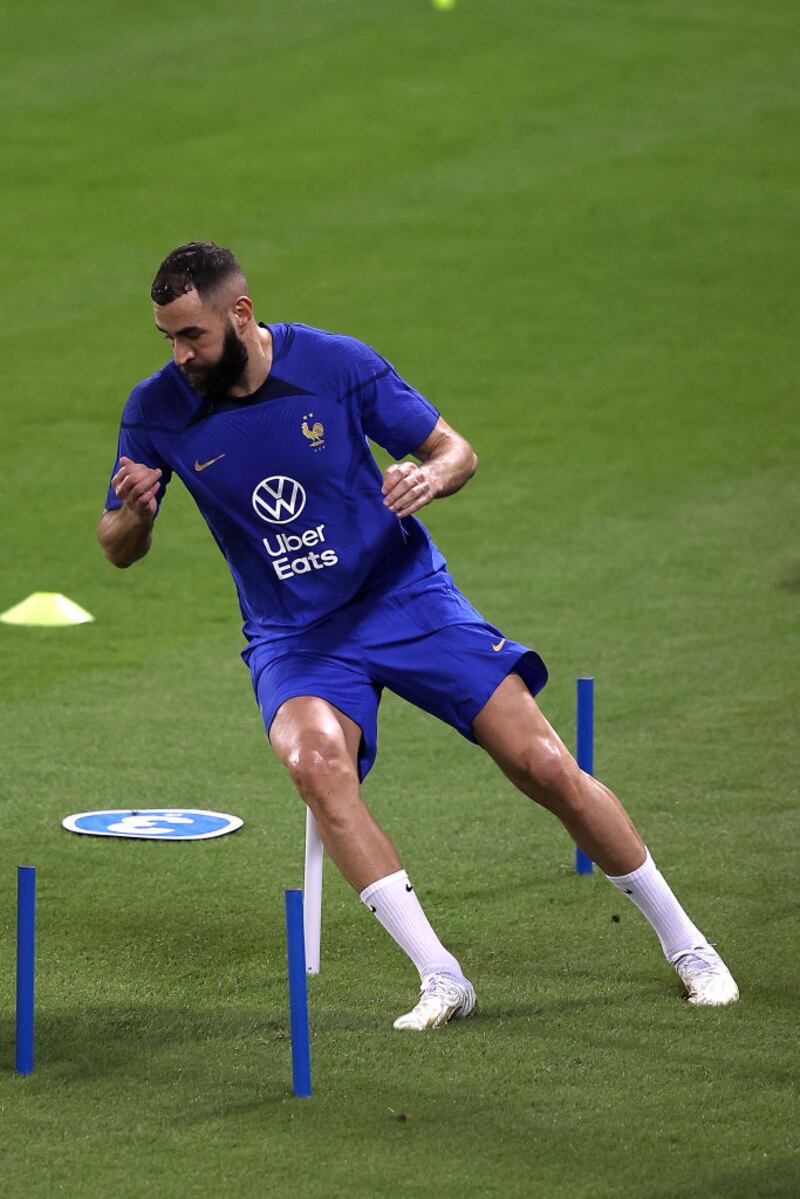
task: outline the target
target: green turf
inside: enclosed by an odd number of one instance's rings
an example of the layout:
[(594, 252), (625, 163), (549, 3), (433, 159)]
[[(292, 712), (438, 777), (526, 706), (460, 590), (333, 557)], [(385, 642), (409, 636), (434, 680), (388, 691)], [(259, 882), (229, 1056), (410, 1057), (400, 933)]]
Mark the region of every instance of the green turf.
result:
[[(44, 4), (14, 12), (0, 45), (4, 139), (2, 272), (4, 285), (3, 554), (0, 609), (36, 590), (61, 590), (96, 614), (97, 624), (60, 632), (2, 628), (2, 849), (0, 853), (0, 1168), (3, 1193), (31, 1196), (377, 1196), (795, 1196), (800, 1190), (796, 1063), (796, 668), (800, 560), (792, 542), (798, 496), (796, 418), (797, 6), (787, 0), (544, 0), (463, 1), (444, 14), (420, 0), (98, 4)], [(330, 868), (326, 876), (323, 974), (311, 984), (315, 1098), (290, 1099), (281, 888), (301, 884), (303, 811), (267, 747), (242, 664), (235, 597), (224, 565), (185, 492), (173, 483), (148, 561), (115, 573), (93, 542), (122, 405), (132, 384), (161, 364), (164, 346), (150, 327), (148, 284), (163, 254), (193, 236), (232, 245), (247, 267), (261, 319), (294, 319), (354, 333), (380, 347), (476, 446), (481, 468), (466, 490), (425, 513), (464, 591), (511, 636), (536, 644), (552, 669), (542, 706), (571, 742), (575, 675), (597, 675), (597, 772), (622, 795), (686, 906), (730, 958), (744, 997), (731, 1011), (689, 1011), (645, 924), (601, 878), (575, 879), (567, 836), (455, 733), (389, 696), (382, 707), (380, 756), (364, 793), (397, 842), (434, 922), (474, 977), (482, 1006), (474, 1022), (415, 1039), (390, 1030), (415, 988), (408, 965)], [(60, 818), (91, 806), (217, 806), (243, 815), (246, 829), (222, 841), (170, 847), (69, 837)], [(37, 1070), (25, 1081), (12, 1075), (14, 865), (27, 859), (41, 868)]]

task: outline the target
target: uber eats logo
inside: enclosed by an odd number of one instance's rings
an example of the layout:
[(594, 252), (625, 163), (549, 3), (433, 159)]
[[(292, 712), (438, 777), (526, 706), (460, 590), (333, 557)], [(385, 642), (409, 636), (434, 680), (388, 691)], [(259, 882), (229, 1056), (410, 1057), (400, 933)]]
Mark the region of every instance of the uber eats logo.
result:
[[(339, 562), (335, 549), (325, 548), (319, 552), (314, 548), (325, 544), (325, 525), (321, 524), (301, 533), (275, 532), (262, 539), (278, 579), (286, 580), (294, 576), (334, 566)], [(298, 481), (284, 476), (271, 476), (261, 481), (253, 491), (252, 500), (254, 510), (261, 519), (272, 525), (284, 525), (294, 521), (301, 515), (306, 503), (306, 491)]]

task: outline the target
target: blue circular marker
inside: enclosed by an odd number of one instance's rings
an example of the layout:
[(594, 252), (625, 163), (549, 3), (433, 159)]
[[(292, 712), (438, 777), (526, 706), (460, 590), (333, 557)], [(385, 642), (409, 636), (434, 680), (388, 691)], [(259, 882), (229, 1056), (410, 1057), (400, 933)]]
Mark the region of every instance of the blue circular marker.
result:
[(63, 818), (62, 826), (69, 831), (82, 834), (163, 841), (182, 841), (215, 838), (237, 830), (245, 823), (241, 818), (228, 814), (199, 809), (161, 808), (157, 809), (115, 809), (80, 813)]

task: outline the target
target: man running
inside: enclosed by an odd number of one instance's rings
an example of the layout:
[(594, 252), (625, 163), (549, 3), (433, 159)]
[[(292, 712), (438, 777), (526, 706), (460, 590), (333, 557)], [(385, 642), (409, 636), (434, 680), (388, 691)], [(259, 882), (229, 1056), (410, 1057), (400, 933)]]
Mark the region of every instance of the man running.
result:
[[(433, 500), (456, 492), (472, 477), (478, 461), (470, 445), (378, 353), (359, 341), (299, 324), (258, 324), (242, 270), (232, 253), (211, 243), (191, 243), (174, 250), (161, 264), (151, 289), (155, 322), (172, 349), (172, 361), (135, 387), (123, 411), (117, 461), (97, 533), (107, 559), (123, 569), (148, 553), (156, 516), (171, 476), (177, 474), (191, 493), (231, 570), (243, 615), (247, 662), (269, 741), (316, 820), (325, 846), (337, 867), (420, 972), (420, 998), (414, 1008), (394, 1021), (394, 1028), (422, 1030), (473, 1014), (474, 987), (432, 929), (391, 841), (361, 799), (360, 785), (375, 761), (378, 707), (384, 686), (451, 725), (488, 752), (516, 788), (557, 815), (577, 844), (643, 913), (684, 984), (690, 1004), (717, 1005), (736, 1001), (739, 990), (721, 958), (680, 906), (614, 793), (580, 769), (534, 700), (548, 676), (540, 655), (487, 622), (458, 590), (437, 547), (414, 514)], [(387, 450), (397, 462), (381, 472), (368, 447), (368, 437)]]

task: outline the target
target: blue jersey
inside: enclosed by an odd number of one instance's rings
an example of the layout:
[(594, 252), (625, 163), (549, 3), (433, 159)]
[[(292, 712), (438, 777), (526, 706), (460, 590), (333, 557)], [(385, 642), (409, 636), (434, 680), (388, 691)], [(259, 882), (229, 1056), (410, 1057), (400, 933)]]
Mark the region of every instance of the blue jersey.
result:
[[(233, 575), (248, 640), (284, 638), (309, 628), (374, 589), (377, 596), (442, 570), (446, 563), (424, 527), (414, 516), (400, 519), (383, 504), (382, 473), (370, 451), (368, 437), (399, 459), (420, 446), (432, 431), (440, 414), (386, 360), (360, 341), (298, 324), (268, 325), (273, 339), (273, 364), (267, 380), (251, 397), (233, 398), (212, 406), (193, 390), (173, 361), (134, 389), (123, 411), (117, 454), (162, 471), (158, 505), (174, 473), (193, 496)], [(110, 486), (105, 507), (112, 509), (122, 506)]]

